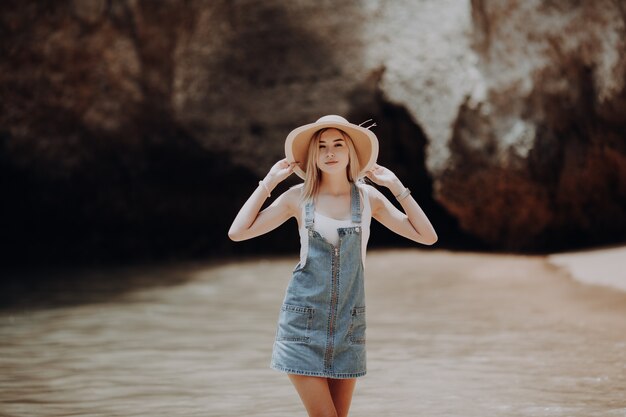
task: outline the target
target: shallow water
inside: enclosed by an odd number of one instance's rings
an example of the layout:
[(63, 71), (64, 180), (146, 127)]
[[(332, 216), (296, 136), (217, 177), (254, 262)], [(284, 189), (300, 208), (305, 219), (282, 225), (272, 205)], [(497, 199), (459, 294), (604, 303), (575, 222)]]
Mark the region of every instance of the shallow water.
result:
[[(13, 287), (0, 312), (0, 415), (13, 416), (306, 416), (298, 398), (285, 375), (268, 368), (278, 310), (295, 258), (212, 265), (186, 265), (102, 271), (74, 271), (52, 284), (27, 293)], [(368, 375), (358, 381), (351, 416), (433, 416), (626, 416), (626, 293), (577, 283), (539, 257), (524, 257), (451, 253), (443, 251), (371, 251), (366, 265), (368, 313)]]

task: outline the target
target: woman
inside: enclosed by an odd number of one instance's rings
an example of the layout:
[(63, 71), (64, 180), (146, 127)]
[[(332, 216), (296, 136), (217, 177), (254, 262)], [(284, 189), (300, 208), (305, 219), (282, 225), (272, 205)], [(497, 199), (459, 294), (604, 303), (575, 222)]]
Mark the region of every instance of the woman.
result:
[[(301, 243), (300, 262), (294, 270), (280, 313), (272, 357), (271, 367), (287, 373), (300, 396), (310, 416), (347, 416), (357, 377), (365, 375), (365, 304), (363, 280), (363, 265), (372, 217), (394, 232), (419, 243), (431, 245), (437, 241), (437, 235), (425, 214), (396, 176), (388, 169), (375, 164), (378, 152), (378, 139), (369, 129), (352, 124), (340, 116), (330, 115), (296, 129), (289, 134), (285, 143), (286, 158), (275, 164), (240, 210), (229, 231), (229, 237), (236, 241), (249, 239), (271, 231), (293, 216), (297, 219)], [(287, 190), (265, 209), (259, 212), (274, 187), (294, 172), (304, 179), (304, 183)], [(378, 185), (389, 188), (402, 206), (404, 213), (393, 206), (376, 188), (362, 182), (364, 175)]]

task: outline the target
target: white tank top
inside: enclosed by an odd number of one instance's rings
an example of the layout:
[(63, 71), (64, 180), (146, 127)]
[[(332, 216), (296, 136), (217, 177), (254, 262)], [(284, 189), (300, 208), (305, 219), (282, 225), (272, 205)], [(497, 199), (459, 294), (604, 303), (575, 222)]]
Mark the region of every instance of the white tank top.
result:
[[(314, 224), (313, 229), (321, 235), (326, 240), (330, 243), (336, 246), (339, 244), (338, 228), (351, 227), (356, 225), (351, 219), (339, 220), (323, 215), (315, 211), (314, 216)], [(362, 205), (361, 224), (361, 239), (362, 257), (363, 265), (365, 262), (367, 245), (370, 233), (371, 215), (371, 208), (366, 188), (361, 185), (357, 185), (360, 191)], [(300, 254), (300, 266), (305, 264), (308, 251), (308, 233), (304, 221), (305, 215), (304, 204), (301, 209), (301, 218), (302, 222), (299, 231), (301, 247)]]

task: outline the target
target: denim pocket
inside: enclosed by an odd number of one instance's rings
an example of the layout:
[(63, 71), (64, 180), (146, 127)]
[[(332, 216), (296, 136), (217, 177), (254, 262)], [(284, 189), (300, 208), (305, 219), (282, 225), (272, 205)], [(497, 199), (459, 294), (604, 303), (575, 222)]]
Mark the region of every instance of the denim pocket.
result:
[(308, 343), (310, 340), (309, 333), (311, 326), (314, 310), (313, 308), (309, 307), (296, 306), (287, 304), (283, 304), (280, 313), (276, 341), (299, 342)]
[(366, 339), (365, 332), (366, 330), (365, 307), (356, 307), (351, 310), (351, 323), (348, 334), (349, 336), (349, 340), (351, 344), (365, 344)]

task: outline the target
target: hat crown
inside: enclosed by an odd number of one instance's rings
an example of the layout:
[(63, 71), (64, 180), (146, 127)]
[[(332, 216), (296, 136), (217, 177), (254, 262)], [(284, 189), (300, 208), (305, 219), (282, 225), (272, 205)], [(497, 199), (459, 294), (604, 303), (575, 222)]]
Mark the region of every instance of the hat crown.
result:
[(337, 115), (325, 115), (320, 118), (315, 122), (318, 123), (336, 123), (349, 124), (349, 123), (346, 119), (341, 116)]

